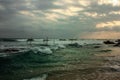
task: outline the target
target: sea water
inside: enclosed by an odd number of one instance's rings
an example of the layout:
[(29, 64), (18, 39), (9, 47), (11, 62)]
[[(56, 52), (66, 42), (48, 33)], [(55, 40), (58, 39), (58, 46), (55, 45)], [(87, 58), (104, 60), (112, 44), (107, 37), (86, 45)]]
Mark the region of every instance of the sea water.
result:
[[(13, 59), (15, 60), (12, 60), (16, 63), (20, 62), (19, 63), (19, 65), (18, 66), (24, 63), (25, 62), (29, 63), (31, 67), (31, 64), (33, 68), (34, 67), (38, 67), (38, 65), (41, 69), (40, 70), (42, 73), (42, 69), (44, 73), (44, 70), (48, 72), (51, 70), (52, 71), (61, 69), (64, 70), (71, 68), (72, 68), (76, 67), (71, 65), (72, 64), (68, 65), (67, 63), (75, 61), (81, 59), (82, 57), (87, 58), (86, 55), (89, 55), (85, 53), (84, 52), (83, 50), (84, 55), (83, 53), (82, 55), (82, 51), (80, 54), (79, 54), (75, 52), (73, 55), (72, 51), (73, 53), (72, 49), (69, 54), (65, 53), (59, 54), (60, 53), (55, 53), (51, 55), (43, 55), (35, 54), (30, 52), (29, 54), (25, 54), (24, 56), (24, 54)], [(102, 40), (81, 40), (83, 39), (79, 40), (71, 41), (69, 40), (61, 41), (58, 39), (50, 39), (48, 42), (49, 45), (59, 44), (63, 44), (66, 45), (64, 44), (79, 43), (80, 45), (93, 44), (100, 44), (104, 41)], [(0, 49), (11, 48), (26, 48), (28, 47), (28, 43), (25, 41), (28, 39), (18, 39), (18, 41), (14, 42), (0, 42)], [(39, 45), (44, 44), (43, 39), (34, 39), (33, 43), (32, 41), (33, 48), (37, 46), (41, 46)], [(46, 80), (47, 76), (47, 74), (44, 74), (40, 75), (40, 76), (28, 79), (23, 79), (26, 80)], [(35, 63), (35, 65), (32, 64), (31, 63), (30, 61), (35, 61), (33, 62), (32, 63), (36, 62)], [(40, 64), (37, 64), (38, 63)]]
[[(100, 44), (104, 41), (102, 40), (97, 40), (93, 39), (95, 40), (89, 39), (81, 39), (73, 41), (68, 40), (62, 41), (61, 41), (58, 39), (51, 39), (48, 41), (48, 45), (61, 44), (65, 44), (78, 43), (81, 45), (88, 44)], [(28, 42), (26, 40), (28, 39), (19, 39), (15, 42), (8, 42), (0, 41), (0, 50), (1, 48), (10, 47), (19, 47), (17, 48), (22, 47), (27, 47), (28, 46)], [(34, 41), (32, 41), (32, 45), (37, 46), (41, 44), (45, 44), (46, 43), (42, 40), (44, 39), (34, 39)]]

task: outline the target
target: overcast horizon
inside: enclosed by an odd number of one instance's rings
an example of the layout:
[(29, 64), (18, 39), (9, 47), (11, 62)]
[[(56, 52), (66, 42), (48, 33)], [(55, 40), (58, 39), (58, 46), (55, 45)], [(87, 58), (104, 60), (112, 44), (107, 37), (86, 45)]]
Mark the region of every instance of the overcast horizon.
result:
[(38, 38), (43, 38), (47, 37), (52, 38), (78, 38), (97, 39), (116, 39), (120, 38), (120, 0), (0, 0), (0, 38), (4, 38), (2, 37), (9, 38), (31, 38), (29, 37)]

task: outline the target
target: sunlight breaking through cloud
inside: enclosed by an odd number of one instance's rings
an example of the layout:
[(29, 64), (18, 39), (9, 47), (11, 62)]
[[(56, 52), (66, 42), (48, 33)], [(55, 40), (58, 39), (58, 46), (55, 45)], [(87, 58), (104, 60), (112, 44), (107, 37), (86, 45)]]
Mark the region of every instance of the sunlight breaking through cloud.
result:
[(120, 27), (120, 21), (112, 21), (110, 22), (100, 23), (96, 25), (96, 28), (105, 28), (105, 27), (109, 28)]
[(86, 39), (90, 38), (88, 39), (118, 39), (120, 36), (120, 32), (112, 31), (99, 31), (97, 32), (93, 32), (89, 33), (91, 32), (86, 33), (88, 32), (84, 33), (81, 37), (80, 35), (80, 38)]
[(98, 4), (101, 5), (105, 4), (106, 5), (119, 6), (120, 6), (120, 0), (99, 0)]

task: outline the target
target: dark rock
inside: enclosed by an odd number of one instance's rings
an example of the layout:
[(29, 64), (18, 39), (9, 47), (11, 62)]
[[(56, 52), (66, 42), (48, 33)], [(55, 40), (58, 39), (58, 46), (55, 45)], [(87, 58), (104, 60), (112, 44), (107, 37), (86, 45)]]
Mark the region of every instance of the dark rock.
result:
[(29, 38), (28, 40), (27, 38), (27, 42), (30, 42), (35, 40), (33, 38)]
[(94, 48), (100, 48), (102, 46), (94, 46)]
[(120, 39), (119, 39), (114, 42), (120, 43)]
[(77, 39), (68, 39), (71, 41), (77, 41)]
[(59, 39), (59, 41), (66, 41), (66, 39)]
[(107, 41), (102, 42), (105, 44), (115, 44), (115, 42), (107, 40)]
[(21, 51), (19, 49), (11, 48), (8, 49), (4, 49), (3, 52), (5, 53), (9, 53)]
[(68, 46), (73, 47), (77, 47), (78, 48), (83, 46), (81, 45), (78, 44), (78, 43), (74, 43), (72, 44), (68, 44)]
[(115, 41), (117, 43), (113, 46), (116, 46), (120, 47), (120, 39), (119, 39)]
[(17, 40), (16, 39), (8, 38), (2, 38), (4, 39), (0, 39), (0, 41), (9, 42), (16, 42)]

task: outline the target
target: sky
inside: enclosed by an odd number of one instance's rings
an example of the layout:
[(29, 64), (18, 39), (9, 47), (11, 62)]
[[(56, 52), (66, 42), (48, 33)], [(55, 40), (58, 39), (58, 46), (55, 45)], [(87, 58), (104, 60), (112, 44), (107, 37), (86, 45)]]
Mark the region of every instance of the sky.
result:
[(8, 38), (31, 38), (29, 37), (38, 38), (43, 38), (47, 37), (52, 38), (78, 38), (101, 39), (115, 39), (120, 38), (120, 0), (0, 0), (0, 37), (3, 38), (3, 37)]

